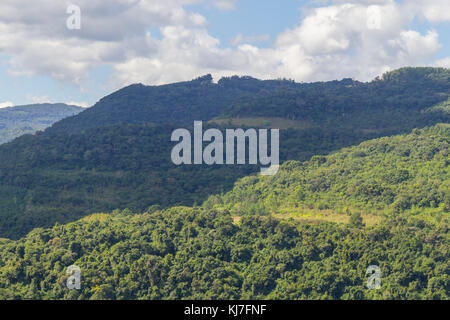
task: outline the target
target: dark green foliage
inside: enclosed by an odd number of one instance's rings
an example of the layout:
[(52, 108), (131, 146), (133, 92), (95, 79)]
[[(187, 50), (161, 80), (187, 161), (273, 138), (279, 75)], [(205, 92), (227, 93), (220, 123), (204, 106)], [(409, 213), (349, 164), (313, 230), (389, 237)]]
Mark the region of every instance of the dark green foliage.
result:
[[(210, 195), (229, 191), (238, 179), (259, 170), (259, 166), (173, 166), (170, 160), (170, 151), (174, 143), (169, 142), (171, 131), (176, 128), (192, 126), (192, 120), (208, 120), (216, 116), (274, 116), (300, 120), (306, 126), (280, 130), (280, 161), (294, 160), (305, 161), (316, 155), (321, 155), (377, 137), (407, 132), (414, 128), (449, 121), (449, 114), (443, 111), (424, 112), (435, 104), (447, 100), (449, 95), (448, 69), (411, 68), (396, 71), (369, 83), (359, 83), (348, 79), (323, 83), (299, 84), (288, 81), (261, 81), (247, 77), (223, 78), (215, 85), (209, 75), (189, 82), (155, 87), (135, 85), (120, 90), (104, 98), (91, 108), (73, 117), (60, 121), (44, 132), (33, 136), (27, 135), (0, 147), (0, 236), (14, 238), (24, 235), (33, 228), (51, 226), (56, 222), (66, 223), (93, 212), (127, 208), (140, 212), (155, 204), (164, 206), (201, 204)], [(390, 188), (380, 189), (379, 183), (363, 180), (356, 183), (349, 192), (365, 203), (392, 203), (400, 212), (409, 208), (411, 194), (405, 193), (395, 199)], [(393, 185), (410, 181), (410, 172), (393, 170), (382, 182)], [(318, 176), (309, 183), (317, 198), (327, 185), (325, 180)], [(439, 191), (438, 196), (421, 194), (418, 198), (438, 207), (443, 191)], [(249, 211), (269, 212), (265, 204), (253, 204), (249, 201)], [(335, 206), (335, 199), (321, 199), (323, 208)], [(350, 159), (365, 159), (367, 151), (352, 154)], [(326, 157), (312, 158), (319, 165)], [(300, 189), (295, 193), (300, 197), (306, 196)], [(405, 149), (402, 156), (407, 157), (411, 150)], [(431, 157), (436, 150), (428, 150)]]
[(362, 218), (360, 212), (354, 212), (351, 216), (349, 222), (350, 226), (352, 226), (358, 228), (364, 227), (363, 219)]
[[(36, 229), (19, 241), (0, 241), (0, 299), (449, 299), (449, 255), (448, 222), (443, 221), (439, 224), (431, 224), (421, 220), (393, 219), (371, 228), (356, 229), (350, 226), (329, 224), (310, 225), (276, 220), (269, 217), (244, 217), (237, 226), (228, 214), (208, 210), (177, 207), (169, 210), (131, 216), (127, 213), (98, 214), (64, 226), (58, 225), (51, 229)], [(366, 268), (372, 264), (379, 265), (382, 274), (380, 290), (369, 290), (366, 286)], [(81, 268), (81, 290), (66, 289), (67, 267), (74, 264)]]
[(251, 97), (265, 95), (283, 88), (301, 86), (288, 81), (261, 81), (248, 77), (234, 77), (227, 80), (223, 79), (217, 84), (213, 84), (211, 75), (207, 75), (192, 81), (159, 86), (145, 86), (141, 84), (136, 84), (126, 87), (103, 98), (92, 107), (75, 117), (68, 118), (56, 124), (48, 131), (52, 133), (77, 132), (92, 128), (116, 125), (122, 123), (137, 124), (142, 123), (165, 124), (176, 123), (180, 125), (192, 125), (193, 120), (209, 120), (218, 115), (236, 100), (242, 97)]
[[(0, 235), (17, 238), (33, 230), (19, 240), (0, 239), (0, 299), (449, 299), (449, 238), (450, 184), (449, 159), (450, 131), (447, 123), (415, 130), (411, 133), (367, 141), (359, 145), (326, 155), (334, 150), (380, 136), (406, 132), (439, 122), (449, 123), (446, 109), (449, 93), (448, 69), (410, 68), (397, 70), (366, 84), (347, 79), (327, 83), (297, 84), (287, 81), (260, 81), (246, 77), (224, 78), (214, 85), (208, 75), (191, 82), (159, 87), (131, 86), (103, 99), (95, 107), (56, 125), (47, 132), (24, 136), (0, 148)], [(219, 114), (230, 116), (274, 116), (308, 121), (304, 128), (289, 128), (281, 131), (282, 165), (277, 175), (270, 177), (251, 175), (259, 166), (173, 166), (170, 161), (170, 134), (174, 128), (192, 126), (192, 120), (207, 120)], [(271, 214), (283, 210), (297, 211), (303, 208), (350, 215), (349, 223), (299, 222), (293, 218), (278, 220)], [(382, 274), (380, 290), (366, 288), (366, 269), (371, 265), (379, 266)], [(66, 289), (67, 268), (74, 264), (81, 268), (81, 290)], [(368, 212), (384, 216), (374, 225), (366, 226), (362, 218)], [(212, 194), (200, 207), (166, 207), (201, 203)], [(86, 216), (93, 212), (113, 212)], [(65, 225), (58, 224), (83, 218)]]
[[(188, 205), (202, 202), (212, 193), (219, 193), (232, 187), (235, 180), (254, 171), (250, 166), (175, 166), (170, 159), (171, 146), (170, 141), (171, 127), (162, 127), (127, 125), (94, 129), (82, 134), (70, 136), (64, 134), (52, 136), (42, 134), (20, 137), (15, 143), (0, 150), (0, 158), (4, 159), (0, 166), (0, 178), (2, 182), (0, 205), (0, 234), (10, 238), (16, 238), (37, 226), (50, 226), (57, 222), (63, 223), (74, 220), (93, 212), (127, 207), (137, 211), (143, 211), (153, 204), (158, 204), (165, 207), (176, 205)], [(29, 148), (31, 141), (34, 147)]]
[(325, 124), (334, 128), (350, 128), (355, 131), (374, 132), (387, 134), (398, 133), (438, 122), (449, 122), (450, 114), (439, 108), (432, 113), (423, 112), (429, 107), (447, 100), (450, 93), (450, 73), (449, 69), (421, 68), (404, 68), (385, 74), (382, 80), (378, 79), (368, 83), (363, 83), (346, 79), (339, 81), (312, 84), (278, 90), (276, 93), (257, 98), (244, 98), (223, 111), (223, 116), (234, 117), (258, 116), (269, 117), (282, 117), (288, 119), (306, 121), (310, 127), (319, 127), (323, 128)]

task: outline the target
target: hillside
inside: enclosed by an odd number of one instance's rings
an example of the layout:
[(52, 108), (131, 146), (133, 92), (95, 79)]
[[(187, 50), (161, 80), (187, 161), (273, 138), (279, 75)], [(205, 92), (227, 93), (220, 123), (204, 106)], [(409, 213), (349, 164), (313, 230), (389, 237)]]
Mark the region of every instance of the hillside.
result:
[(70, 117), (53, 125), (47, 133), (59, 133), (64, 132), (77, 133), (88, 129), (116, 125), (123, 123), (134, 124), (151, 123), (157, 125), (167, 124), (192, 125), (193, 120), (263, 117), (271, 118), (276, 117), (299, 121), (308, 128), (318, 128), (331, 127), (335, 129), (358, 131), (360, 135), (374, 132), (379, 136), (409, 131), (416, 127), (449, 121), (450, 115), (444, 110), (437, 108), (432, 112), (423, 112), (428, 108), (446, 101), (450, 95), (450, 70), (441, 68), (403, 68), (386, 74), (368, 83), (364, 83), (347, 79), (326, 82), (306, 83), (297, 83), (285, 80), (260, 80), (249, 77), (236, 77), (222, 78), (216, 83), (212, 82), (212, 77), (208, 75), (191, 81), (159, 86), (147, 86), (137, 84), (126, 87), (103, 98), (92, 107), (74, 117)]
[[(0, 299), (399, 299), (449, 299), (449, 220), (433, 223), (418, 219), (392, 218), (371, 228), (325, 223), (313, 225), (258, 216), (246, 216), (236, 225), (229, 214), (198, 208), (178, 208), (142, 214), (133, 214), (129, 211), (93, 215), (67, 225), (57, 225), (50, 229), (36, 229), (18, 241), (0, 240)], [(381, 290), (369, 290), (366, 286), (368, 265), (379, 265), (382, 275)], [(67, 290), (67, 267), (74, 264), (81, 269), (81, 290)]]
[(350, 130), (361, 135), (368, 134), (374, 134), (369, 138), (408, 132), (414, 128), (419, 128), (441, 122), (446, 123), (450, 121), (450, 114), (445, 106), (450, 93), (450, 71), (446, 69), (424, 68), (403, 68), (386, 74), (368, 83), (363, 83), (347, 79), (340, 81), (317, 83), (309, 86), (280, 90), (273, 94), (254, 98), (244, 98), (223, 110), (219, 118), (227, 118), (236, 119), (252, 117), (277, 117), (296, 121), (307, 130), (315, 128), (331, 129), (337, 132), (341, 130)]
[[(449, 163), (450, 126), (445, 123), (406, 134), (366, 141), (357, 146), (343, 149), (326, 156), (316, 156), (306, 162), (286, 161), (274, 177), (250, 176), (239, 180), (230, 192), (209, 198), (202, 206), (162, 208), (154, 205), (142, 212), (128, 209), (90, 215), (66, 225), (55, 224), (51, 229), (36, 228), (19, 240), (0, 239), (0, 299), (449, 299), (449, 182)], [(378, 265), (382, 273), (381, 289), (371, 290), (366, 287), (366, 268), (371, 265)], [(74, 264), (83, 272), (81, 290), (67, 290), (67, 267)], [(332, 216), (353, 216), (343, 222), (320, 216), (301, 218), (307, 211), (322, 210)], [(371, 212), (380, 219), (370, 225), (361, 220), (359, 213)], [(128, 126), (129, 130), (142, 130), (140, 126)], [(117, 166), (135, 165), (126, 161)], [(79, 177), (73, 176), (73, 183), (79, 183)], [(172, 189), (174, 181), (163, 186)], [(39, 157), (34, 161), (50, 161)], [(185, 179), (197, 180), (196, 175)], [(130, 152), (130, 161), (136, 156)]]
[(264, 176), (258, 175), (246, 177), (238, 181), (232, 190), (222, 196), (211, 196), (204, 204), (207, 208), (226, 209), (239, 216), (247, 214), (261, 213), (284, 214), (293, 217), (315, 217), (311, 213), (320, 211), (324, 214), (348, 215), (354, 212), (370, 213), (374, 215), (387, 215), (405, 212), (420, 213), (450, 214), (450, 125), (443, 124), (423, 129), (414, 129), (412, 133), (366, 141), (357, 146), (344, 149), (327, 156), (314, 156), (307, 162), (288, 161), (283, 164), (275, 176)]
[(211, 75), (206, 75), (195, 80), (159, 86), (147, 86), (140, 84), (134, 84), (119, 90), (103, 98), (92, 107), (77, 116), (68, 118), (55, 124), (48, 132), (53, 133), (69, 132), (74, 133), (93, 128), (116, 125), (121, 123), (134, 124), (152, 123), (158, 125), (167, 124), (192, 125), (193, 120), (208, 120), (218, 115), (228, 106), (238, 99), (245, 97), (249, 98), (266, 95), (283, 89), (298, 87), (302, 85), (287, 81), (278, 81), (274, 80), (262, 81), (249, 77), (237, 77), (221, 79), (217, 84), (213, 83)]
[(35, 104), (31, 105), (17, 106), (14, 107), (0, 108), (0, 144), (8, 142), (21, 135), (34, 133), (39, 130), (43, 130), (58, 121), (67, 117), (76, 115), (83, 110), (81, 107), (63, 104)]
[(174, 144), (170, 140), (170, 133), (178, 127), (191, 128), (193, 120), (210, 120), (207, 126), (221, 129), (262, 124), (266, 127), (281, 125), (280, 140), (280, 161), (307, 161), (314, 155), (324, 155), (341, 148), (358, 144), (366, 140), (406, 132), (441, 122), (449, 124), (450, 114), (438, 107), (448, 100), (450, 89), (449, 73), (448, 69), (411, 68), (395, 71), (369, 83), (360, 83), (347, 79), (322, 83), (300, 84), (289, 81), (262, 81), (247, 77), (222, 78), (216, 85), (208, 76), (188, 82), (156, 87), (133, 85), (105, 97), (92, 107), (75, 116), (60, 121), (42, 133), (20, 137), (11, 143), (0, 146), (0, 236), (17, 239), (36, 227), (52, 227), (55, 222), (66, 223), (95, 212), (108, 212), (117, 208), (142, 212), (152, 205), (169, 206), (200, 204), (211, 195), (229, 191), (237, 180), (259, 170), (259, 166), (174, 166), (170, 159), (170, 151)]

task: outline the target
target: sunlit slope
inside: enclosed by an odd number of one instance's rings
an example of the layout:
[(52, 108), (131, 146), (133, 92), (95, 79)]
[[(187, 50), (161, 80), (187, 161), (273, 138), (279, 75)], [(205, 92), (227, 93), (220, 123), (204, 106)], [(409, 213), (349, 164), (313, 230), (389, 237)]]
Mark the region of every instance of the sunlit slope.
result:
[(348, 214), (357, 211), (367, 214), (395, 213), (406, 212), (450, 212), (450, 127), (447, 123), (415, 131), (410, 134), (381, 138), (364, 142), (358, 146), (347, 148), (327, 156), (316, 156), (306, 162), (288, 161), (282, 165), (277, 175), (272, 177), (258, 176), (249, 176), (238, 181), (232, 191), (222, 196), (213, 196), (204, 204), (208, 207), (226, 208), (238, 215), (249, 213), (290, 213), (294, 215), (307, 215), (317, 210)]
[[(317, 225), (275, 220), (269, 217), (253, 216), (243, 217), (238, 224), (234, 223), (230, 215), (200, 208), (179, 207), (145, 214), (133, 214), (129, 211), (110, 214), (97, 214), (66, 225), (58, 225), (50, 229), (36, 229), (18, 241), (0, 240), (0, 299), (448, 299), (448, 267), (449, 253), (448, 222), (432, 223), (423, 220), (391, 219), (372, 227), (362, 228), (347, 225), (322, 223)], [(66, 287), (67, 267), (77, 265), (81, 272), (81, 290), (70, 290)], [(371, 265), (378, 265), (381, 271), (381, 288), (376, 290), (368, 290), (366, 269)]]

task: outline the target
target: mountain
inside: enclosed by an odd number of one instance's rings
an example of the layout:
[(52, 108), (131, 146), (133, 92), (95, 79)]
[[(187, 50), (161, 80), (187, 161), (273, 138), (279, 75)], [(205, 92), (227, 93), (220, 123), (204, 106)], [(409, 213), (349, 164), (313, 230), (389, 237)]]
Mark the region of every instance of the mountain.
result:
[[(47, 229), (37, 228), (19, 240), (0, 239), (0, 298), (5, 299), (415, 299), (448, 299), (449, 247), (449, 153), (450, 125), (439, 125), (398, 136), (367, 141), (356, 147), (347, 148), (326, 157), (320, 156), (303, 163), (291, 161), (285, 163), (274, 177), (250, 177), (240, 180), (229, 194), (214, 197), (222, 201), (212, 206), (212, 197), (201, 207), (175, 207), (168, 209), (153, 207), (142, 213), (126, 210), (95, 214), (65, 225), (57, 224)], [(298, 219), (297, 212), (289, 212), (290, 218), (277, 215), (278, 210), (317, 206), (322, 204), (335, 216), (347, 216), (348, 212), (338, 212), (344, 204), (352, 210), (384, 210), (376, 222), (363, 221), (355, 215), (347, 221), (316, 216), (312, 219)], [(82, 280), (80, 290), (67, 290), (67, 268), (72, 265), (79, 266)], [(381, 271), (381, 288), (376, 290), (367, 289), (367, 267), (377, 265)], [(263, 206), (250, 211), (245, 208), (262, 201)], [(274, 208), (272, 200), (280, 202)]]
[(365, 132), (381, 131), (393, 133), (406, 132), (418, 126), (448, 121), (449, 113), (436, 107), (434, 112), (425, 112), (426, 109), (447, 100), (450, 94), (450, 70), (441, 68), (404, 68), (387, 73), (369, 83), (364, 83), (347, 79), (336, 81), (309, 83), (297, 83), (285, 80), (259, 80), (249, 77), (236, 77), (223, 78), (213, 84), (210, 74), (191, 81), (159, 86), (131, 85), (103, 98), (92, 107), (77, 115), (60, 121), (47, 130), (48, 134), (65, 132), (76, 133), (88, 129), (121, 124), (176, 124), (182, 126), (191, 125), (194, 120), (264, 118), (279, 118), (299, 121), (296, 127), (300, 125), (308, 129), (326, 126), (331, 126), (336, 129), (347, 129)]
[(74, 116), (61, 120), (43, 132), (23, 136), (6, 145), (0, 146), (0, 236), (17, 239), (36, 227), (47, 227), (76, 220), (94, 212), (104, 212), (128, 208), (139, 213), (154, 205), (166, 208), (176, 205), (199, 205), (211, 195), (230, 191), (237, 180), (259, 170), (259, 166), (241, 165), (192, 165), (176, 166), (171, 162), (170, 153), (174, 144), (169, 137), (176, 128), (192, 128), (194, 120), (204, 120), (204, 128), (212, 127), (222, 129), (233, 127), (280, 127), (280, 157), (282, 162), (290, 160), (308, 161), (313, 155), (324, 155), (344, 147), (355, 145), (369, 139), (402, 133), (438, 123), (449, 123), (450, 115), (444, 106), (450, 95), (450, 70), (438, 68), (408, 68), (394, 71), (365, 84), (350, 79), (306, 84), (280, 80), (262, 81), (248, 77), (223, 78), (215, 84), (209, 75), (192, 81), (162, 86), (131, 85), (102, 99), (94, 106)]
[(61, 119), (75, 115), (81, 112), (83, 108), (77, 106), (62, 104), (32, 104), (34, 105), (29, 105), (10, 107), (0, 109), (0, 144), (11, 141), (15, 138), (24, 134), (32, 134), (39, 130), (43, 130)]
[[(278, 91), (273, 94), (254, 98), (243, 98), (222, 111), (221, 117), (230, 118), (263, 117), (278, 117), (300, 121), (309, 128), (328, 126), (335, 128), (348, 129), (364, 132), (407, 132), (416, 127), (422, 127), (424, 123), (447, 122), (449, 118), (448, 109), (438, 107), (450, 97), (450, 69), (430, 68), (403, 68), (385, 74), (381, 77), (367, 83), (363, 83), (347, 79), (322, 83), (316, 83), (309, 86), (301, 86)], [(427, 108), (435, 105), (434, 112), (428, 112)]]
[(68, 118), (55, 124), (48, 132), (52, 133), (69, 132), (74, 133), (89, 129), (115, 125), (123, 123), (132, 124), (146, 124), (151, 123), (159, 125), (176, 123), (180, 125), (192, 124), (193, 120), (208, 120), (220, 114), (221, 110), (232, 104), (235, 100), (245, 97), (249, 98), (264, 95), (288, 88), (294, 88), (302, 85), (290, 81), (274, 80), (261, 81), (250, 77), (234, 77), (221, 79), (217, 84), (213, 83), (211, 75), (207, 75), (191, 81), (158, 86), (147, 86), (140, 84), (131, 85), (109, 95), (103, 98), (92, 107), (77, 116)]

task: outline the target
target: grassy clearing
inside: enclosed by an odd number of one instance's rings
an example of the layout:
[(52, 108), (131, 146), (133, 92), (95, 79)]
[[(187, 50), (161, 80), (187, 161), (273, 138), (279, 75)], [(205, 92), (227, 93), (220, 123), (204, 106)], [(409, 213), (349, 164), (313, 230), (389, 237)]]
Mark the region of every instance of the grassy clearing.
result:
[(102, 222), (107, 221), (111, 219), (111, 217), (109, 214), (101, 213), (96, 213), (82, 218), (81, 221), (90, 222), (96, 222), (94, 221)]
[(289, 128), (298, 129), (306, 129), (312, 127), (311, 123), (306, 121), (292, 120), (276, 117), (249, 117), (247, 118), (237, 118), (215, 119), (211, 120), (207, 123), (215, 123), (222, 126), (239, 127), (249, 127), (266, 128), (285, 129)]
[[(302, 209), (298, 208), (294, 209), (290, 208), (285, 208), (280, 211), (271, 214), (274, 218), (282, 220), (286, 220), (293, 219), (300, 222), (304, 223), (313, 224), (317, 224), (323, 222), (331, 222), (336, 223), (345, 224), (349, 223), (350, 215), (345, 214), (341, 213), (337, 213), (329, 210), (307, 209), (307, 208)], [(366, 226), (372, 226), (378, 224), (382, 221), (383, 217), (381, 215), (377, 215), (368, 213), (360, 213)], [(238, 225), (242, 217), (242, 216), (237, 215), (232, 217), (234, 224)]]
[[(285, 208), (274, 214), (273, 216), (280, 219), (288, 219), (292, 218), (295, 220), (307, 223), (333, 222), (336, 223), (349, 223), (350, 215), (345, 214), (341, 213), (337, 213), (330, 210), (324, 210), (301, 208), (291, 209), (293, 208)], [(376, 225), (382, 221), (382, 216), (368, 213), (360, 213), (366, 226)]]

